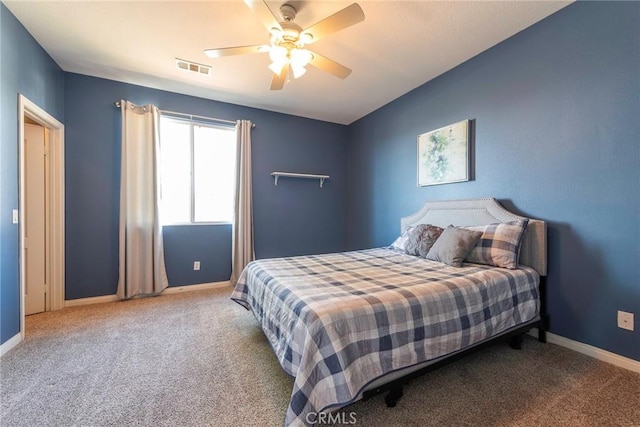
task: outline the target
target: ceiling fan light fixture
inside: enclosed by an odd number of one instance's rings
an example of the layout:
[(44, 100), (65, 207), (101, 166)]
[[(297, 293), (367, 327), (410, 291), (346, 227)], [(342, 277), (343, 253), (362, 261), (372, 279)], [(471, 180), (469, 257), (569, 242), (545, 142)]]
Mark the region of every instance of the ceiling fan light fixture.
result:
[(285, 66), (290, 65), (293, 76), (296, 79), (304, 75), (306, 72), (305, 66), (310, 62), (313, 57), (312, 53), (306, 49), (294, 48), (278, 45), (272, 45), (269, 50), (269, 56), (272, 62), (269, 66), (269, 68), (274, 74), (279, 75)]
[(272, 62), (268, 67), (274, 74), (279, 75), (286, 64), (286, 62), (282, 62), (278, 63), (279, 62)]
[(302, 66), (298, 66), (291, 63), (291, 68), (293, 75), (294, 79), (297, 79), (301, 77), (305, 74), (307, 70)]
[(310, 62), (313, 57), (310, 51), (305, 49), (293, 48), (289, 54), (290, 58), (290, 62), (292, 66), (299, 67), (304, 67)]
[(276, 45), (272, 45), (269, 51), (269, 56), (271, 60), (275, 63), (279, 63), (281, 64), (285, 63), (288, 59), (288, 51), (285, 47)]

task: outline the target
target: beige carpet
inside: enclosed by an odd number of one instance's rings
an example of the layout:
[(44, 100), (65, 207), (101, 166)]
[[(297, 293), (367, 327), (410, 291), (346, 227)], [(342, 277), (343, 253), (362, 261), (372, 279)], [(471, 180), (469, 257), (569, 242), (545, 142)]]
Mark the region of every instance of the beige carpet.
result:
[[(0, 368), (1, 426), (282, 426), (293, 381), (280, 368), (252, 314), (230, 300), (228, 288), (184, 293), (130, 301), (71, 308), (27, 317), (26, 341), (1, 357)], [(359, 426), (640, 426), (640, 376), (557, 346), (526, 339), (522, 351), (511, 350), (506, 344), (498, 344), (416, 380), (405, 388), (405, 395), (395, 408), (386, 408), (382, 396), (344, 408), (346, 421), (351, 420), (351, 411)]]

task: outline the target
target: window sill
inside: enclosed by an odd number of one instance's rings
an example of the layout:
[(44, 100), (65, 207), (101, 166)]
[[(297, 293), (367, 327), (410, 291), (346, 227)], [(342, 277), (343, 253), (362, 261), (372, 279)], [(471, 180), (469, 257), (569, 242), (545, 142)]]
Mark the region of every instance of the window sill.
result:
[(203, 225), (208, 226), (231, 225), (234, 223), (230, 221), (228, 222), (219, 221), (221, 222), (204, 222), (182, 223), (170, 223), (162, 224), (163, 227), (170, 226), (199, 226)]

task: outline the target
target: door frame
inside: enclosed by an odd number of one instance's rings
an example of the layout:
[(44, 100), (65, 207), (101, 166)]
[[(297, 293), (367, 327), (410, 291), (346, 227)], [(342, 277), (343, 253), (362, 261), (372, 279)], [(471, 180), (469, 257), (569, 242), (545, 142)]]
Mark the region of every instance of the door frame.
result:
[(25, 116), (49, 130), (49, 184), (48, 189), (50, 201), (50, 210), (48, 216), (49, 239), (47, 246), (50, 270), (49, 296), (46, 308), (53, 310), (64, 308), (65, 292), (65, 204), (64, 181), (64, 125), (44, 110), (31, 101), (22, 94), (18, 94), (18, 118), (19, 122), (18, 131), (19, 155), (19, 243), (20, 287), (20, 332), (23, 339), (25, 334), (25, 290), (26, 266), (24, 254), (25, 226), (25, 171), (24, 120)]

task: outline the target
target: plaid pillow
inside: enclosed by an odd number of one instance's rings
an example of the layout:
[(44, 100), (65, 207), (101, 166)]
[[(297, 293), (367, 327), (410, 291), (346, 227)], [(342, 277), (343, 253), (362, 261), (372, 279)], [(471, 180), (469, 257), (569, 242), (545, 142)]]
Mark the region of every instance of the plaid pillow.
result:
[(484, 232), (476, 245), (466, 257), (465, 262), (484, 264), (511, 269), (517, 268), (520, 248), (521, 243), (528, 223), (527, 219), (503, 223), (496, 223), (485, 226), (463, 227), (467, 229)]

